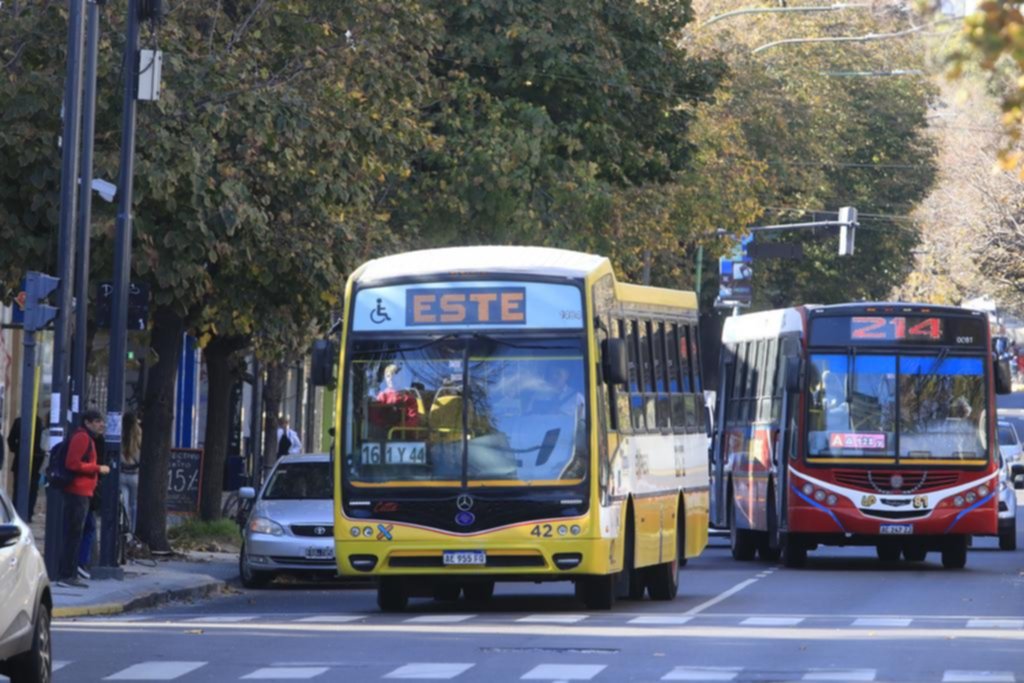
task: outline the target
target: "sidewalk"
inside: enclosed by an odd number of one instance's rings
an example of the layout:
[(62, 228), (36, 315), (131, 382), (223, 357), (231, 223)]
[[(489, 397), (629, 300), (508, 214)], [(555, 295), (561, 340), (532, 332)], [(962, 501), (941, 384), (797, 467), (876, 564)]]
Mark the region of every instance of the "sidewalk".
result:
[(238, 577), (238, 555), (231, 553), (191, 552), (146, 564), (130, 563), (123, 566), (125, 580), (87, 580), (88, 588), (82, 589), (51, 585), (54, 602), (54, 617), (61, 618), (115, 614), (149, 607), (175, 600), (197, 599), (222, 591), (228, 582)]

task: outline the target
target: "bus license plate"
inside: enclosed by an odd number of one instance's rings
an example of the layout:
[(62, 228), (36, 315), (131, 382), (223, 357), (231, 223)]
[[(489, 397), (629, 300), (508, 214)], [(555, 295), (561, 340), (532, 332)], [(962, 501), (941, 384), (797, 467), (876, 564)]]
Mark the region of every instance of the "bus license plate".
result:
[(308, 559), (335, 559), (334, 547), (330, 546), (326, 547), (307, 547), (305, 550), (305, 557)]
[(486, 565), (486, 556), (485, 551), (443, 551), (443, 564), (447, 566), (457, 566), (474, 565), (481, 566)]
[(913, 535), (913, 524), (882, 524), (880, 527), (880, 535)]

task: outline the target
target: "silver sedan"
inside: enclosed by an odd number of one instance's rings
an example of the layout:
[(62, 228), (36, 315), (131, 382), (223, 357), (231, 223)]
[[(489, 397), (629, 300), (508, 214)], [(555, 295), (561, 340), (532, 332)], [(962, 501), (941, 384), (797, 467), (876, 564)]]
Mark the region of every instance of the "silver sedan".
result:
[(317, 573), (331, 577), (336, 574), (333, 522), (333, 475), (328, 454), (308, 454), (282, 457), (276, 464), (258, 495), (252, 487), (244, 487), (239, 491), (242, 498), (256, 499), (246, 525), (239, 563), (241, 580), (244, 586), (254, 588), (266, 586), (276, 575)]

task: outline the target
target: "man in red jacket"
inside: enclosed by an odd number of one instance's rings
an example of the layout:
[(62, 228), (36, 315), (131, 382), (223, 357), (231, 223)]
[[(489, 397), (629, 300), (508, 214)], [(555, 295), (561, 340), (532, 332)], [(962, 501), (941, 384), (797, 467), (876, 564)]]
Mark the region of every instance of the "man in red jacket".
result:
[(77, 429), (70, 435), (66, 455), (66, 467), (73, 476), (71, 482), (63, 489), (64, 505), (64, 524), (65, 536), (61, 556), (58, 585), (80, 587), (87, 586), (77, 576), (77, 561), (85, 518), (89, 510), (89, 502), (95, 490), (99, 475), (109, 473), (109, 466), (98, 464), (96, 437), (105, 432), (105, 418), (98, 410), (90, 409), (82, 414), (82, 428)]

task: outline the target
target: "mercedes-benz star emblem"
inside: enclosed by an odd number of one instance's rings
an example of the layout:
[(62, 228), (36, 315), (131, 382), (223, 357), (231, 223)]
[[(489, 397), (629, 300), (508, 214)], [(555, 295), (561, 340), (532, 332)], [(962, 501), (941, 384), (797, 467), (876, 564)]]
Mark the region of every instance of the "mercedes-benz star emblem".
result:
[(457, 497), (456, 504), (457, 508), (461, 511), (465, 512), (471, 510), (474, 504), (474, 500), (471, 496), (466, 494), (463, 494)]
[(321, 536), (325, 535), (326, 532), (326, 528), (322, 526), (318, 526), (314, 528), (314, 532), (317, 536)]

